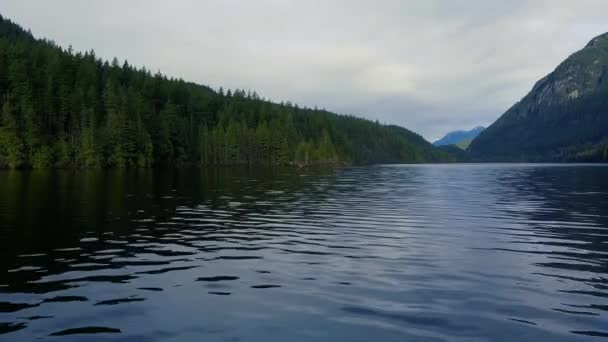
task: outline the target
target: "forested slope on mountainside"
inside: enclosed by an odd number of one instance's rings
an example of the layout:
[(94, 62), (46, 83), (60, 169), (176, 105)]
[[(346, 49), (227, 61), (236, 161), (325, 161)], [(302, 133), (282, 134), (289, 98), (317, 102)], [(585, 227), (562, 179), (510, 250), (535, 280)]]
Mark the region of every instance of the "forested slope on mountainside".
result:
[(215, 91), (208, 87), (175, 79), (118, 61), (106, 62), (96, 57), (93, 51), (82, 53), (63, 49), (50, 41), (38, 39), (9, 20), (0, 17), (0, 168), (32, 167), (37, 168), (66, 167), (91, 168), (116, 167), (148, 167), (154, 165), (215, 165), (352, 164), (454, 161), (458, 158), (447, 152), (433, 147), (418, 135), (408, 130), (350, 116), (333, 114), (327, 111), (300, 107), (287, 103), (278, 104), (262, 98), (254, 92), (239, 90)]

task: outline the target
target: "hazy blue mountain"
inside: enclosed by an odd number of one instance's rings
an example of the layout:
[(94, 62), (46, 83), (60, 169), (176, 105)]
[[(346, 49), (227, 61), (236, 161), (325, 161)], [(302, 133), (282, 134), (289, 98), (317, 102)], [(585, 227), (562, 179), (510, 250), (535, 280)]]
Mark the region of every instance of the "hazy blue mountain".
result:
[(593, 39), (581, 50), (571, 55), (551, 73), (540, 80), (524, 98), (513, 106), (473, 141), (468, 150), (475, 160), (490, 161), (608, 161), (608, 32)]
[(466, 149), (469, 143), (479, 135), (486, 128), (479, 126), (467, 131), (463, 130), (452, 131), (448, 133), (442, 138), (434, 142), (433, 145), (438, 146), (455, 145), (462, 148)]

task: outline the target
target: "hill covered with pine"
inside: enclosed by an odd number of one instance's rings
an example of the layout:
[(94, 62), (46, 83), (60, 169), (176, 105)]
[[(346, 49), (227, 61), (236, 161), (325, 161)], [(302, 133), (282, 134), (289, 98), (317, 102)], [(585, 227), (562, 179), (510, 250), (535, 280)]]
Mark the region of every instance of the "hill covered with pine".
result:
[(292, 165), (444, 162), (458, 160), (456, 156), (434, 147), (418, 135), (405, 129), (346, 115), (339, 115), (323, 110), (304, 108), (288, 103), (274, 103), (250, 91), (239, 90), (215, 91), (209, 87), (151, 72), (145, 68), (136, 68), (115, 58), (111, 62), (100, 60), (92, 50), (84, 53), (60, 47), (51, 41), (37, 38), (9, 20), (0, 16), (0, 168), (99, 168), (150, 167), (156, 165)]

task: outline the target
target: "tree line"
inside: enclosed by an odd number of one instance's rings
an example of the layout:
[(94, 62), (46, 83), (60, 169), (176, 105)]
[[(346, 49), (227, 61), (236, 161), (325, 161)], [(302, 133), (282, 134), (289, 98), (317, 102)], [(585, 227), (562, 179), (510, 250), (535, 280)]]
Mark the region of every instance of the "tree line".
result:
[(150, 167), (154, 165), (263, 165), (296, 164), (300, 165), (352, 163), (357, 164), (403, 162), (452, 161), (455, 156), (431, 146), (419, 136), (409, 131), (352, 116), (334, 114), (324, 110), (304, 108), (288, 103), (274, 103), (252, 91), (213, 89), (132, 66), (126, 61), (121, 63), (115, 58), (110, 62), (98, 58), (92, 50), (83, 53), (61, 48), (51, 41), (36, 38), (28, 31), (0, 16), (0, 168), (101, 168)]

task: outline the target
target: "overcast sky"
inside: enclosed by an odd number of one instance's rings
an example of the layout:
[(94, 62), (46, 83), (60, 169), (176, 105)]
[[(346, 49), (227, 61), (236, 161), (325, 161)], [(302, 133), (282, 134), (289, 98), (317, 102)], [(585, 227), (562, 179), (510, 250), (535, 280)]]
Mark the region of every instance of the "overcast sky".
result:
[(71, 45), (77, 50), (95, 50), (97, 55), (108, 59), (116, 56), (133, 64), (214, 87), (251, 89), (273, 100), (285, 100), (404, 126), (432, 140), (451, 130), (490, 124), (531, 89), (535, 81), (552, 71), (567, 56), (581, 48), (592, 38), (608, 30), (608, 0), (334, 0), (192, 0), (188, 1), (114, 0), (93, 1), (71, 0), (38, 1), (28, 0), (1, 0), (0, 13), (31, 29), (36, 36), (49, 38), (63, 46)]

